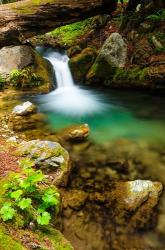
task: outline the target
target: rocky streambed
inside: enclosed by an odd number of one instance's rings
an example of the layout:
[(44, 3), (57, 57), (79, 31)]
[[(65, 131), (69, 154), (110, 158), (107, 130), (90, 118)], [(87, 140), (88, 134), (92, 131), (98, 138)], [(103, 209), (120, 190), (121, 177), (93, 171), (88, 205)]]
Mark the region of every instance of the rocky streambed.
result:
[[(17, 152), (16, 157), (35, 159), (35, 164), (37, 168), (42, 169), (47, 176), (48, 182), (58, 186), (61, 196), (61, 208), (53, 223), (55, 228), (61, 231), (65, 238), (70, 241), (75, 250), (94, 249), (128, 249), (139, 248), (146, 249), (148, 248), (163, 249), (164, 241), (162, 240), (164, 235), (164, 197), (163, 186), (165, 182), (164, 177), (164, 146), (143, 141), (139, 142), (124, 138), (119, 138), (108, 143), (101, 144), (97, 144), (86, 138), (91, 133), (87, 125), (78, 125), (56, 132), (51, 129), (47, 124), (44, 119), (40, 119), (40, 126), (35, 122), (32, 127), (29, 119), (33, 120), (33, 116), (38, 114), (37, 107), (29, 102), (26, 102), (6, 113), (5, 116), (1, 116), (1, 139), (4, 143), (1, 152), (1, 158), (8, 154), (15, 158), (15, 149)], [(50, 229), (46, 237), (43, 229), (39, 232), (37, 228), (29, 231), (29, 227), (23, 228), (19, 225), (14, 235), (13, 229), (8, 230), (10, 224), (6, 224), (4, 229), (9, 231), (13, 240), (16, 240), (16, 234), (23, 249), (33, 249), (34, 245), (42, 249), (43, 243), (39, 240), (38, 236), (42, 231), (44, 242), (48, 236), (46, 249), (53, 249), (52, 236), (57, 243), (57, 231), (50, 231), (55, 229)], [(65, 249), (67, 243), (61, 237), (57, 249)], [(8, 163), (16, 161), (12, 157)], [(17, 166), (17, 171), (20, 171), (18, 167), (17, 162), (13, 170)], [(14, 127), (12, 124), (16, 124), (17, 119), (19, 123)], [(63, 149), (60, 145), (61, 144), (67, 151)], [(69, 250), (71, 246), (67, 245)]]

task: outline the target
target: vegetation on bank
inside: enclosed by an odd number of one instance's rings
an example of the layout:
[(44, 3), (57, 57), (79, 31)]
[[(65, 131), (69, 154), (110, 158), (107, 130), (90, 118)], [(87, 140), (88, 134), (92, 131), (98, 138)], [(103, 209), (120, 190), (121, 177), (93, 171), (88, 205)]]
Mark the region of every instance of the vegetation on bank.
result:
[(71, 46), (75, 41), (76, 40), (85, 34), (89, 29), (92, 22), (92, 18), (88, 18), (88, 19), (68, 25), (57, 28), (51, 32), (49, 33), (48, 33), (51, 37), (58, 38), (59, 42), (63, 44)]
[(40, 225), (48, 225), (51, 219), (51, 213), (54, 215), (58, 211), (60, 202), (59, 200), (60, 196), (56, 188), (46, 184), (46, 178), (42, 171), (34, 169), (34, 163), (27, 158), (20, 161), (20, 166), (22, 170), (20, 173), (14, 174), (10, 177), (10, 182), (3, 185), (4, 190), (5, 190), (1, 199), (1, 203), (2, 204), (0, 211), (0, 215), (4, 222), (5, 221), (15, 219), (20, 216), (23, 225), (28, 225), (31, 221), (36, 222)]

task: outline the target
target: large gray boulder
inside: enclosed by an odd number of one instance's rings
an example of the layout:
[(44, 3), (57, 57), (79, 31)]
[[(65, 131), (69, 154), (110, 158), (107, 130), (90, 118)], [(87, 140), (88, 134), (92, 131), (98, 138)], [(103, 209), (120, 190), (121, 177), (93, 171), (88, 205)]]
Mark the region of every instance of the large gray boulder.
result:
[(68, 153), (59, 143), (50, 141), (33, 140), (31, 141), (27, 141), (29, 142), (23, 141), (19, 146), (17, 151), (17, 155), (27, 157), (34, 161), (36, 167), (40, 168), (44, 171), (49, 174), (50, 172), (52, 179), (52, 183), (56, 185), (65, 186), (67, 182), (68, 177), (70, 170), (69, 155)]
[(97, 59), (99, 60), (103, 59), (110, 65), (112, 65), (112, 67), (119, 67), (117, 68), (123, 67), (125, 66), (127, 55), (127, 46), (122, 37), (119, 33), (112, 33), (108, 39), (105, 42), (99, 54)]
[(30, 46), (24, 45), (20, 45), (18, 46), (2, 47), (4, 48), (0, 49), (0, 73), (5, 74), (9, 74), (13, 69), (17, 69), (20, 70), (29, 65), (33, 63), (34, 59), (34, 55), (33, 50)]
[(112, 33), (107, 39), (101, 49), (100, 52), (91, 68), (88, 73), (87, 75), (87, 79), (90, 80), (94, 80), (98, 78), (108, 79), (114, 74), (115, 70), (119, 68), (123, 68), (125, 66), (127, 58), (127, 45), (122, 37), (119, 33)]
[[(4, 78), (7, 83), (5, 87), (9, 88), (14, 86), (17, 89), (28, 90), (32, 90), (41, 93), (48, 93), (53, 87), (52, 83), (52, 79), (53, 75), (52, 66), (49, 61), (45, 59), (33, 48), (29, 45), (21, 45), (17, 46), (11, 46), (3, 47), (0, 51), (0, 73)], [(18, 74), (13, 75), (13, 70)]]

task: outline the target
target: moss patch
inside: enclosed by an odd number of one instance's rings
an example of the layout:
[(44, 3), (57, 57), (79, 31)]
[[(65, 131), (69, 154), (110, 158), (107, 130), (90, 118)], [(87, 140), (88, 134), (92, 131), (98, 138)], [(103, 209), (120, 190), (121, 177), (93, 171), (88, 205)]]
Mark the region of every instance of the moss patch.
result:
[(90, 29), (91, 21), (92, 23), (92, 18), (89, 18), (82, 21), (67, 25), (57, 28), (48, 34), (52, 37), (54, 37), (58, 39), (60, 44), (64, 44), (66, 46), (73, 46), (71, 45), (75, 44), (75, 40), (79, 39), (82, 36)]
[(28, 249), (24, 247), (21, 245), (22, 244), (12, 239), (12, 237), (6, 233), (4, 228), (1, 225), (0, 227), (0, 249), (2, 250), (6, 249), (4, 250), (24, 250)]
[(76, 80), (82, 80), (86, 75), (88, 71), (95, 59), (97, 54), (95, 50), (91, 48), (86, 48), (79, 54), (71, 58), (71, 60), (69, 62), (70, 67), (73, 74)]

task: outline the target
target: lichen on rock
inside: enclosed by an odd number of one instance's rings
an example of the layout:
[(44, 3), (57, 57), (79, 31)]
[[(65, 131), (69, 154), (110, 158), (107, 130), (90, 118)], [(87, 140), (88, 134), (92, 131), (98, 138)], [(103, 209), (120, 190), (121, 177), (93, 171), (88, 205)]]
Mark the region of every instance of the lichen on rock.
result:
[(48, 173), (51, 173), (51, 175), (53, 179), (53, 181), (52, 181), (54, 185), (58, 185), (65, 186), (67, 183), (70, 170), (71, 166), (69, 160), (69, 155), (67, 151), (58, 143), (57, 142), (47, 141), (33, 140), (27, 142), (25, 141), (21, 142), (18, 148), (17, 153), (19, 156), (24, 156), (29, 158), (33, 160), (36, 166), (44, 170)]

